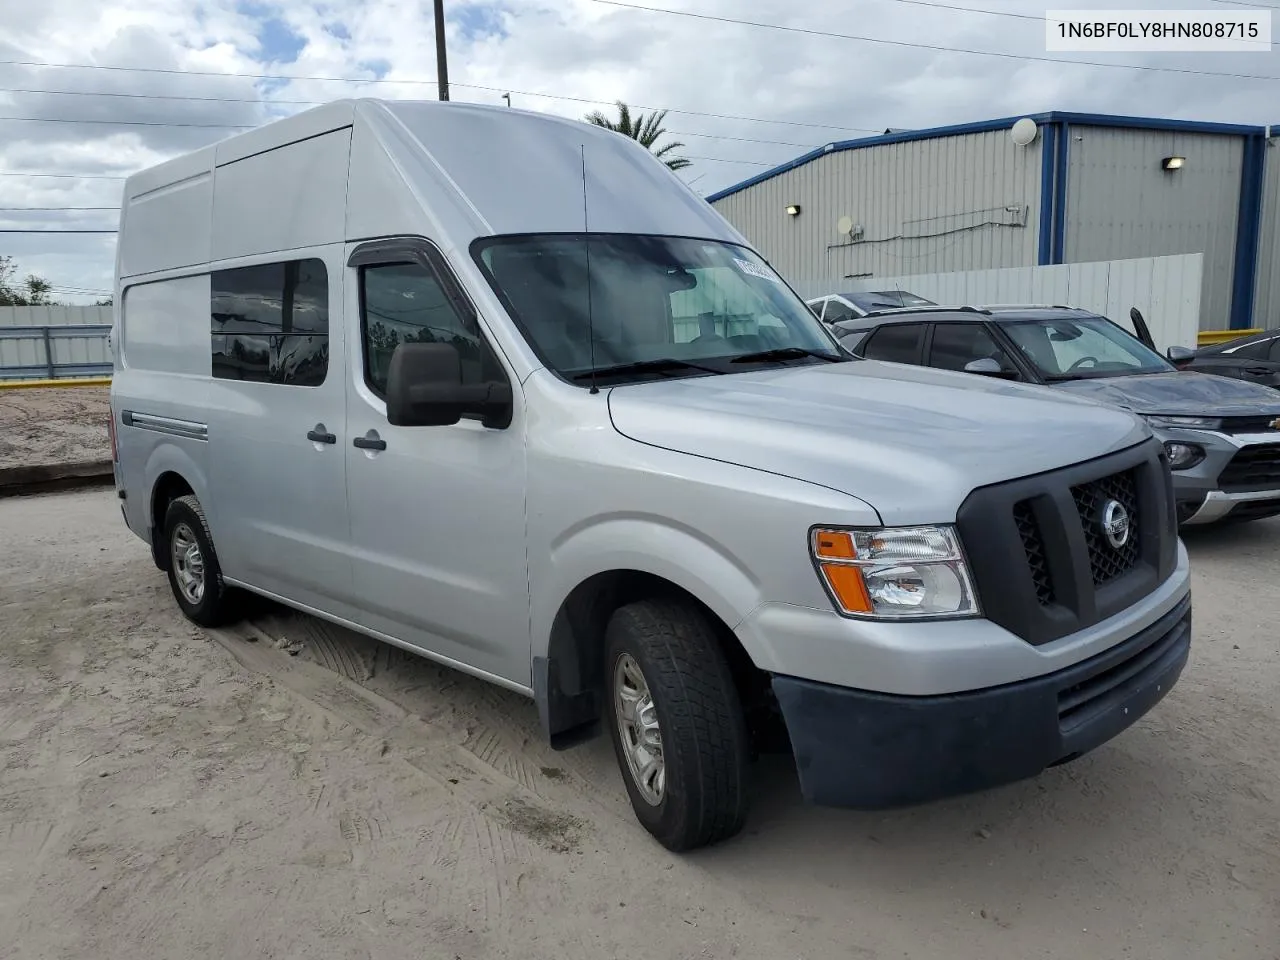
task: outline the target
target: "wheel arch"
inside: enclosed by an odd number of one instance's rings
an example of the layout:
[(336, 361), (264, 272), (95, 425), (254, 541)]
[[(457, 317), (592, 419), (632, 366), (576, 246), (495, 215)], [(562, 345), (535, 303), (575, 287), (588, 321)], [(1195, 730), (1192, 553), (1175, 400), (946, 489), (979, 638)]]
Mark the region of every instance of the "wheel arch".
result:
[(543, 731), (554, 748), (563, 749), (600, 734), (606, 699), (604, 633), (610, 618), (618, 608), (639, 600), (659, 598), (677, 599), (703, 615), (713, 628), (745, 704), (760, 681), (760, 673), (725, 618), (687, 586), (650, 570), (627, 567), (600, 571), (581, 579), (565, 596), (551, 621), (543, 653), (532, 658), (533, 691)]
[(166, 444), (157, 448), (148, 460), (147, 469), (149, 496), (147, 502), (148, 541), (151, 547), (153, 560), (159, 569), (168, 570), (168, 553), (162, 541), (164, 513), (172, 499), (185, 495), (195, 495), (208, 514), (207, 486), (204, 473), (192, 457), (176, 445)]

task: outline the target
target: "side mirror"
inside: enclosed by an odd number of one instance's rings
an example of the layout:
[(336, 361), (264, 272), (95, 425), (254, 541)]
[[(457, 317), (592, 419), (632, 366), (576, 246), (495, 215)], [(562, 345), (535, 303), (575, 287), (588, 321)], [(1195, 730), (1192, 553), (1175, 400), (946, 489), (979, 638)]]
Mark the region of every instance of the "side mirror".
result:
[(513, 403), (510, 384), (497, 382), (466, 384), (462, 382), (461, 358), (455, 345), (442, 343), (404, 343), (396, 347), (389, 366), (386, 401), (388, 422), (397, 426), (436, 426), (457, 424), (464, 414), (480, 414), (486, 427), (503, 428), (511, 423)]
[(964, 372), (1003, 379), (1016, 380), (1019, 376), (1015, 371), (1007, 370), (995, 359), (984, 357), (969, 362), (963, 367)]
[(1166, 352), (1167, 359), (1176, 365), (1184, 364), (1194, 359), (1196, 355), (1196, 351), (1190, 348), (1179, 345), (1169, 346)]
[(984, 357), (969, 362), (964, 366), (963, 370), (970, 373), (989, 376), (1002, 376), (1004, 372), (999, 362), (991, 358)]

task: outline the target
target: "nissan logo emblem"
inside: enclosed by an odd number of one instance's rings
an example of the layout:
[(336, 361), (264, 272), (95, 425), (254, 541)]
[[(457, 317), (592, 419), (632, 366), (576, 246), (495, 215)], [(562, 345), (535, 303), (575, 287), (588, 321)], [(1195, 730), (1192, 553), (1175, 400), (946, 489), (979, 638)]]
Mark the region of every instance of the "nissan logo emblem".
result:
[(1101, 528), (1104, 536), (1111, 547), (1119, 551), (1129, 540), (1131, 532), (1129, 511), (1119, 501), (1112, 499), (1104, 503), (1101, 514)]

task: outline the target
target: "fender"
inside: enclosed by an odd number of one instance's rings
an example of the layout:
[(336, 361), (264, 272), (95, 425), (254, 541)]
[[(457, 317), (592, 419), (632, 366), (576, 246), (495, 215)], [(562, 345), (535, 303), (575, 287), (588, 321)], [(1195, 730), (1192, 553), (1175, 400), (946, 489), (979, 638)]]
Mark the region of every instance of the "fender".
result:
[(185, 479), (204, 508), (211, 530), (217, 531), (216, 505), (208, 495), (208, 483), (205, 469), (180, 444), (170, 441), (162, 441), (148, 455), (144, 471), (148, 528), (150, 528), (150, 514), (152, 499), (159, 478), (168, 472), (176, 473)]
[[(547, 564), (531, 563), (533, 608), (531, 612), (531, 657), (546, 657), (555, 616), (574, 588), (597, 574), (615, 571), (636, 571), (669, 580), (702, 602), (731, 628), (735, 627), (762, 601), (760, 586), (742, 561), (697, 531), (656, 514), (617, 514), (589, 519), (573, 527), (552, 543)], [(537, 582), (542, 571), (549, 573), (549, 581)]]

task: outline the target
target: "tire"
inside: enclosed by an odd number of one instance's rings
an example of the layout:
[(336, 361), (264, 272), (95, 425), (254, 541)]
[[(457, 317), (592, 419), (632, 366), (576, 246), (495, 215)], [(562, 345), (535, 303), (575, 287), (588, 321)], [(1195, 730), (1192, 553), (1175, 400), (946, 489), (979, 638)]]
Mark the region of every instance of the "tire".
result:
[(172, 500), (166, 510), (164, 521), (164, 548), (166, 552), (168, 577), (176, 602), (186, 617), (200, 626), (215, 627), (235, 619), (237, 612), (237, 597), (235, 592), (224, 583), (207, 521), (197, 498), (191, 494)]
[[(638, 821), (668, 850), (680, 852), (719, 842), (741, 831), (747, 812), (747, 780), (749, 738), (738, 692), (712, 626), (705, 615), (693, 605), (675, 600), (644, 600), (621, 607), (612, 616), (606, 629), (605, 711), (618, 762)], [(636, 749), (650, 731), (658, 735), (659, 751)], [(661, 773), (655, 775), (650, 762), (658, 755)], [(628, 699), (632, 702), (631, 719), (624, 716)], [(637, 675), (647, 692), (647, 697), (635, 682)]]

